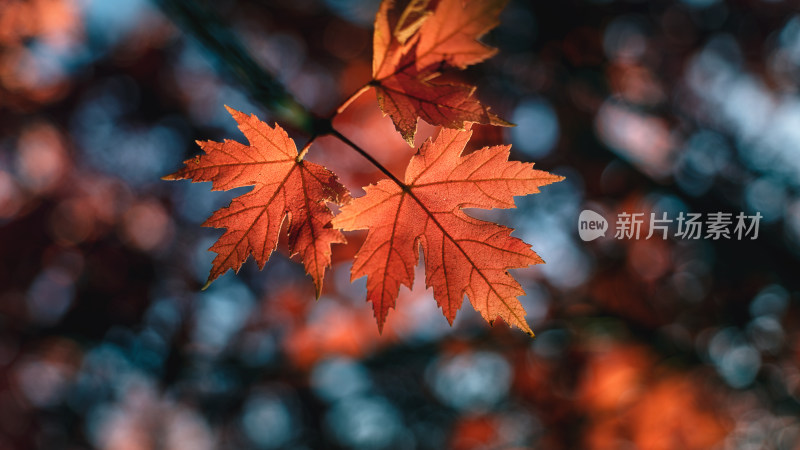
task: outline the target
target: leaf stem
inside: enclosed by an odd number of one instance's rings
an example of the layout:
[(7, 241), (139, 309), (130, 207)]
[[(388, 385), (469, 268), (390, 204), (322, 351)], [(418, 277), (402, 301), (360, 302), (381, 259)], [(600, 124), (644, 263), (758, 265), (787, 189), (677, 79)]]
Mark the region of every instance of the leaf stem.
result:
[(306, 144), (299, 153), (296, 159), (297, 163), (301, 162), (307, 153), (316, 136), (313, 136)]
[(364, 85), (340, 105), (336, 110), (336, 114), (340, 114), (346, 109), (359, 97), (371, 87), (373, 86), (372, 80), (370, 82)]

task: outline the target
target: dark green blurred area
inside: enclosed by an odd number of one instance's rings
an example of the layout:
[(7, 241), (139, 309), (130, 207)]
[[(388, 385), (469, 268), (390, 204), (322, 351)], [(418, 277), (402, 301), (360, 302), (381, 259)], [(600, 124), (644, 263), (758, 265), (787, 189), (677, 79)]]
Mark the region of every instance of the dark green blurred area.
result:
[[(262, 272), (250, 261), (201, 292), (214, 255), (206, 250), (222, 232), (199, 226), (212, 212), (243, 192), (211, 192), (209, 185), (161, 181), (199, 150), (194, 140), (243, 139), (222, 105), (280, 122), (301, 146), (308, 138), (307, 125), (285, 92), (314, 114), (325, 117), (369, 79), (374, 1), (322, 0), (268, 1), (4, 0), (0, 10), (0, 449), (204, 449), (209, 448), (296, 449), (339, 448), (370, 449), (606, 449), (796, 448), (800, 443), (800, 339), (797, 300), (800, 284), (800, 8), (789, 0), (511, 2), (485, 42), (500, 49), (496, 56), (453, 77), (477, 85), (477, 96), (516, 128), (475, 127), (475, 145), (513, 144), (512, 156), (567, 178), (517, 202), (518, 209), (480, 213), (514, 229), (548, 263), (514, 272), (529, 294), (522, 299), (537, 339), (498, 323), (490, 328), (466, 302), (451, 328), (418, 275), (414, 290), (404, 290), (379, 337), (362, 279), (349, 283), (351, 255), (362, 236), (348, 235), (351, 245), (334, 247), (334, 263), (319, 301), (301, 266), (278, 251)], [(758, 239), (601, 239), (585, 243), (578, 237), (578, 215), (588, 208), (613, 221), (618, 213), (730, 213), (762, 216)], [(338, 119), (337, 127), (399, 175), (412, 154), (368, 95)], [(312, 146), (308, 158), (332, 167), (356, 197), (381, 174), (347, 148), (328, 137)]]

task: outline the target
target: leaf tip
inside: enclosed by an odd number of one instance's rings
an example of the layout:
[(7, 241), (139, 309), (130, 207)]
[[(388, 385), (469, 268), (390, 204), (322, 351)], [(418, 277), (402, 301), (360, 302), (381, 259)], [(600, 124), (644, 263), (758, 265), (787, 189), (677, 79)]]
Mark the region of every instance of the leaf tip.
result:
[(396, 121), (393, 116), (391, 120), (395, 121), (395, 127), (400, 133), (403, 139), (413, 148), (415, 148), (414, 142), (417, 129), (417, 124), (416, 120), (411, 124), (402, 124)]
[(517, 125), (511, 122), (507, 121), (492, 113), (489, 113), (489, 124), (495, 126), (512, 127), (516, 127)]
[(535, 339), (535, 335), (534, 333), (524, 318), (522, 318), (520, 323), (515, 323), (516, 326), (522, 331), (530, 337)]

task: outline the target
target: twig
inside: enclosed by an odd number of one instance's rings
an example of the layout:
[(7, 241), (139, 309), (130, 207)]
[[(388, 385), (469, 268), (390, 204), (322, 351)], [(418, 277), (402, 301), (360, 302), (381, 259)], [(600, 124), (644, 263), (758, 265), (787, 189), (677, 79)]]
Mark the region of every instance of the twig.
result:
[(248, 93), (281, 121), (305, 132), (311, 135), (315, 135), (316, 118), (288, 92), (278, 80), (255, 61), (248, 53), (239, 38), (209, 9), (200, 2), (188, 0), (155, 0), (164, 12), (182, 26), (217, 58), (226, 72), (246, 89)]
[(329, 133), (330, 134), (336, 137), (362, 156), (375, 166), (388, 177), (398, 185), (402, 189), (407, 190), (408, 186), (399, 179), (371, 155), (337, 130), (331, 127)]

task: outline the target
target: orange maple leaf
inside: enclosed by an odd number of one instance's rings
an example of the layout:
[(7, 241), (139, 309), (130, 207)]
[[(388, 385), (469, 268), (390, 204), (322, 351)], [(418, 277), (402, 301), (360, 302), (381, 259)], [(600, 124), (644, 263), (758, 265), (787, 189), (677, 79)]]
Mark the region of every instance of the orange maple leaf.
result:
[(442, 63), (462, 69), (470, 65), (484, 61), (494, 55), (498, 51), (476, 40), (498, 24), (500, 13), (509, 0), (487, 0), (475, 1), (453, 0), (440, 0), (434, 13), (422, 25), (419, 31), (419, 42), (417, 46), (415, 62), (418, 69), (423, 70), (431, 66), (437, 66)]
[(505, 126), (511, 125), (492, 113), (472, 95), (476, 87), (460, 84), (438, 83), (424, 78), (412, 67), (402, 72), (389, 77), (375, 85), (376, 92), (380, 108), (391, 117), (397, 130), (406, 141), (413, 146), (418, 117), (431, 124), (456, 129), (463, 129), (465, 123), (478, 123)]
[(463, 0), (440, 0), (433, 10), (428, 9), (431, 2), (424, 0), (398, 1), (384, 0), (376, 16), (373, 44), (373, 81), (369, 84), (376, 89), (380, 108), (391, 117), (398, 132), (412, 147), (418, 118), (431, 124), (460, 129), (470, 122), (506, 126), (512, 125), (493, 114), (473, 96), (474, 87), (460, 84), (436, 83), (443, 66), (463, 68), (491, 57), (497, 51), (476, 40), (497, 24), (499, 13), (508, 0), (490, 0), (463, 2)]
[(365, 188), (366, 194), (345, 205), (333, 220), (333, 226), (346, 231), (369, 229), (368, 234), (355, 259), (351, 273), (353, 280), (367, 275), (368, 301), (372, 302), (379, 329), (383, 327), (389, 309), (394, 307), (401, 283), (411, 288), (421, 245), (425, 253), (426, 285), (434, 289), (434, 297), (451, 325), (466, 293), (474, 308), (490, 323), (498, 317), (532, 335), (530, 328), (524, 318), (525, 312), (517, 297), (525, 293), (507, 270), (544, 262), (521, 240), (510, 236), (511, 229), (467, 216), (461, 208), (515, 208), (513, 196), (537, 193), (540, 187), (563, 179), (559, 176), (533, 169), (533, 164), (508, 161), (510, 146), (487, 147), (462, 157), (462, 152), (473, 132), (442, 129), (435, 140), (427, 140), (410, 161), (402, 185), (387, 178)]
[(375, 19), (373, 41), (373, 79), (378, 80), (396, 74), (401, 59), (412, 47), (418, 37), (416, 33), (432, 13), (428, 8), (430, 0), (384, 0), (381, 4)]
[(233, 140), (197, 142), (206, 154), (184, 161), (185, 168), (163, 178), (167, 180), (191, 179), (195, 182), (212, 181), (212, 190), (227, 190), (239, 187), (254, 186), (251, 191), (233, 199), (230, 205), (216, 211), (202, 226), (228, 229), (209, 250), (217, 252), (206, 286), (229, 269), (237, 271), (251, 253), (261, 270), (276, 247), (283, 224), (287, 220), (288, 241), (291, 256), (300, 255), (307, 273), (315, 280), (317, 298), (320, 294), (325, 270), (331, 263), (331, 244), (346, 242), (342, 233), (329, 225), (333, 215), (326, 202), (340, 203), (349, 197), (349, 193), (337, 180), (336, 176), (324, 167), (304, 160), (298, 153), (294, 142), (279, 125), (272, 127), (253, 116), (226, 107), (251, 145), (247, 146)]

